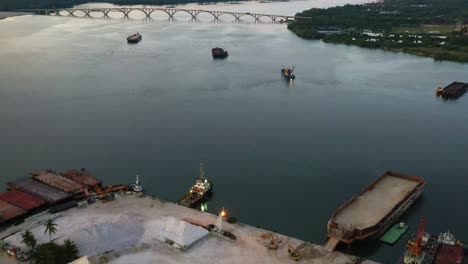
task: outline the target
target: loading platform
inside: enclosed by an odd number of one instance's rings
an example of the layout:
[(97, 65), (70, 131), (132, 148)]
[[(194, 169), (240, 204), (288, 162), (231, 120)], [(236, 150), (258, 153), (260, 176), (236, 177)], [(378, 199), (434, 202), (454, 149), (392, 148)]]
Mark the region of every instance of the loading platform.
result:
[(404, 224), (400, 223), (396, 223), (398, 224), (394, 224), (379, 240), (390, 245), (394, 245), (400, 238), (408, 229), (408, 226)]

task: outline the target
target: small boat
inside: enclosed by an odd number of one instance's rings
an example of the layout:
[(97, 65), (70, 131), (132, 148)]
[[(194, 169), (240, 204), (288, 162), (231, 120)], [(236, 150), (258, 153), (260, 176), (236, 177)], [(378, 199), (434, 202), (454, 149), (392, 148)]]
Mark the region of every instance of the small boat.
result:
[(215, 58), (224, 58), (228, 57), (228, 53), (227, 50), (222, 49), (222, 48), (217, 47), (212, 49), (212, 56)]
[(138, 33), (132, 35), (128, 37), (127, 38), (127, 42), (130, 43), (137, 43), (141, 41), (142, 40), (142, 36)]
[(295, 76), (293, 72), (295, 68), (295, 67), (290, 68), (282, 66), (281, 72), (282, 76), (288, 80), (292, 80), (295, 79)]

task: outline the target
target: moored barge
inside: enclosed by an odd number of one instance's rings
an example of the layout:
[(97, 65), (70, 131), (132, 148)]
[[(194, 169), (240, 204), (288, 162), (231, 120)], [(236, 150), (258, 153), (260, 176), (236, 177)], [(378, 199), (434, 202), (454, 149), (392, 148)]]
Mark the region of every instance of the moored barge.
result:
[(387, 171), (373, 182), (343, 205), (334, 213), (327, 226), (329, 240), (326, 245), (326, 249), (330, 251), (334, 249), (338, 243), (342, 242), (346, 244), (350, 244), (359, 241), (376, 238), (388, 229), (413, 203), (421, 194), (425, 187), (425, 180), (420, 177), (404, 175), (400, 173)]

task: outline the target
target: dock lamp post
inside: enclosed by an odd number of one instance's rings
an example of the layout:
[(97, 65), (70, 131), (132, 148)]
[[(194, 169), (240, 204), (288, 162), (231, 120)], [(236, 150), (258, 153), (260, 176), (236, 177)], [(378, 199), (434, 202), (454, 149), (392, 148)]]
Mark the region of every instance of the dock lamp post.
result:
[(218, 232), (221, 233), (222, 227), (222, 218), (226, 216), (227, 214), (223, 207), (221, 211), (218, 215), (218, 218), (216, 223), (216, 227)]

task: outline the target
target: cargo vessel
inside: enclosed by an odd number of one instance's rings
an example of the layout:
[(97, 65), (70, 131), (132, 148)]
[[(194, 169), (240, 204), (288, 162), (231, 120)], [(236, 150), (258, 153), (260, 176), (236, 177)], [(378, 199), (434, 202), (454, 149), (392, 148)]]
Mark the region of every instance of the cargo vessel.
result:
[(201, 205), (203, 201), (207, 200), (208, 196), (211, 192), (213, 184), (213, 182), (205, 178), (205, 171), (202, 162), (200, 165), (200, 170), (199, 177), (195, 178), (195, 183), (188, 191), (185, 195), (176, 202), (177, 204), (192, 208), (196, 208), (197, 206)]
[(327, 229), (328, 243), (324, 246), (327, 250), (331, 251), (341, 242), (348, 244), (369, 239), (373, 239), (378, 237), (390, 227), (414, 202), (422, 193), (426, 184), (423, 178), (414, 176), (410, 176), (395, 172), (387, 171), (343, 205), (339, 207), (328, 222)]
[(467, 91), (468, 87), (468, 83), (458, 82), (454, 82), (449, 85), (443, 88), (439, 86), (436, 90), (436, 94), (437, 96), (441, 96), (447, 98), (456, 98), (462, 95)]
[(292, 80), (295, 79), (295, 76), (293, 72), (295, 68), (295, 67), (290, 68), (282, 66), (281, 73), (281, 74), (284, 78), (288, 80)]
[(134, 44), (140, 42), (142, 39), (142, 35), (141, 35), (138, 33), (132, 35), (128, 37), (127, 38), (127, 42), (130, 43)]
[(215, 58), (224, 58), (228, 57), (228, 51), (218, 47), (212, 49), (212, 56)]

